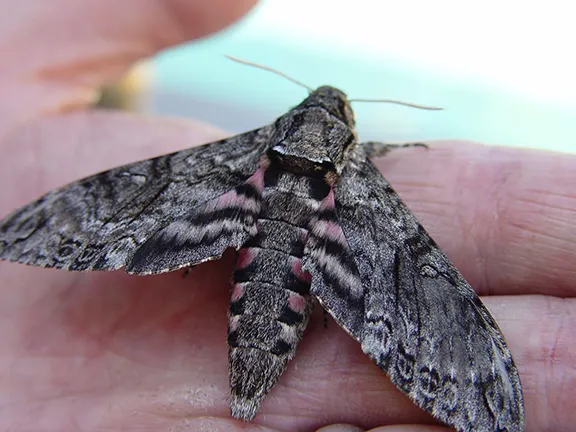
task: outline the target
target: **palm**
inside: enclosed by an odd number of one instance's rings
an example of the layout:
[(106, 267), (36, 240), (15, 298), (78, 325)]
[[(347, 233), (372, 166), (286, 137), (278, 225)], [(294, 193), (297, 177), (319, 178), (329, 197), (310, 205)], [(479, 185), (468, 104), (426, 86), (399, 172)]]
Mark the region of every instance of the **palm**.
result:
[[(155, 430), (172, 427), (186, 421), (199, 426), (209, 416), (229, 417), (226, 400), (228, 388), (227, 377), (226, 315), (233, 254), (228, 254), (219, 262), (209, 263), (196, 268), (185, 278), (178, 272), (159, 276), (139, 277), (118, 272), (102, 273), (71, 273), (6, 264), (1, 267), (3, 304), (9, 308), (1, 334), (3, 356), (11, 364), (9, 381), (3, 388), (17, 403), (13, 406), (12, 415), (41, 430), (49, 423), (63, 424), (63, 419), (72, 419), (95, 430), (123, 430), (128, 427)], [(392, 419), (427, 418), (395, 391), (375, 366), (362, 356), (358, 346), (333, 323), (324, 330), (321, 315), (317, 313), (297, 358), (261, 411), (269, 418), (265, 422), (278, 426), (301, 427), (308, 416), (321, 418), (331, 411), (334, 415), (352, 404), (358, 409), (339, 420), (361, 422), (357, 416), (362, 413), (363, 393), (380, 392), (384, 401), (397, 407)], [(348, 383), (330, 379), (346, 370)], [(42, 415), (30, 419), (29, 413), (41, 407)], [(339, 388), (339, 397), (330, 396), (335, 387)], [(364, 392), (346, 393), (354, 388), (362, 388)]]
[[(157, 415), (161, 416), (169, 400), (173, 405), (167, 410), (174, 414), (182, 410), (189, 417), (191, 408), (198, 415), (225, 414), (226, 370), (226, 276), (211, 264), (183, 279), (181, 273), (142, 278), (118, 272), (106, 273), (70, 273), (3, 264), (1, 276), (6, 285), (2, 287), (4, 305), (11, 313), (3, 315), (7, 325), (2, 325), (3, 357), (11, 363), (8, 388), (4, 387), (18, 403), (15, 417), (29, 420), (30, 404), (45, 407), (43, 415), (35, 420), (39, 431), (46, 422), (77, 417), (78, 423), (94, 417), (98, 419), (95, 430), (110, 429), (121, 430), (133, 424), (148, 424)], [(193, 399), (197, 404), (187, 405)]]

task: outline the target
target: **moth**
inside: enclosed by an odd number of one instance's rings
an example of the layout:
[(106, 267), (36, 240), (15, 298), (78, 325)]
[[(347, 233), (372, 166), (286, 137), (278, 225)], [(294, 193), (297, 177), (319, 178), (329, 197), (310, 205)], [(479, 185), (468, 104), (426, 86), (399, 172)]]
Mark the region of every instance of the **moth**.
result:
[(227, 248), (239, 250), (231, 295), (228, 326), (230, 405), (232, 417), (250, 421), (293, 357), (316, 300), (320, 304), (403, 393), (435, 418), (459, 431), (522, 431), (524, 427), (523, 397), (518, 372), (498, 325), (465, 279), (443, 253), (369, 159), (384, 154), (392, 147), (386, 144), (358, 143), (353, 112), (346, 95), (336, 88), (325, 86), (309, 92), (309, 97), (271, 124), (224, 140), (115, 168), (83, 179), (52, 191), (0, 221), (0, 258), (30, 265), (77, 271), (124, 269), (131, 274), (146, 275), (186, 268), (220, 257)]

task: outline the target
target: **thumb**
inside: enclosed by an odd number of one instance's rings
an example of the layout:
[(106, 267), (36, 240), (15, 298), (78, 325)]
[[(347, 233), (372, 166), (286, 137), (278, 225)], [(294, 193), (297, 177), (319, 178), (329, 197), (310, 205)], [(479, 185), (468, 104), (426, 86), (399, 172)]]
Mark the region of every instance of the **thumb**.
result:
[(3, 58), (0, 74), (0, 138), (11, 128), (39, 113), (60, 111), (66, 108), (85, 105), (93, 100), (95, 89), (119, 75), (138, 59), (150, 56), (163, 48), (208, 34), (224, 27), (246, 12), (257, 0), (82, 0), (52, 0), (48, 2), (41, 0), (0, 1), (3, 10), (11, 12), (0, 14), (0, 52)]
[(0, 184), (16, 184), (16, 188), (4, 187), (0, 199), (0, 215), (55, 187), (83, 176), (121, 164), (187, 147), (219, 138), (222, 134), (205, 126), (110, 111), (80, 110), (93, 100), (96, 89), (120, 74), (140, 58), (151, 56), (159, 50), (218, 30), (246, 12), (257, 0), (52, 0), (48, 2), (41, 0), (0, 1), (0, 10), (11, 11), (0, 15), (0, 52), (3, 57), (0, 72)]

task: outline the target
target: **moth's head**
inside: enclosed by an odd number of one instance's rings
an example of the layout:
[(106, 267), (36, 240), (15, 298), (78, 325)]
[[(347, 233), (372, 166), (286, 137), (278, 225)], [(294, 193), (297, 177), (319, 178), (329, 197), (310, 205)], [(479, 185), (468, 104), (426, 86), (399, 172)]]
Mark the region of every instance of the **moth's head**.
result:
[(333, 173), (339, 175), (344, 167), (349, 153), (357, 145), (357, 139), (354, 127), (354, 115), (346, 95), (339, 90), (328, 86), (323, 86), (312, 92), (304, 101), (277, 120), (275, 124), (275, 132), (268, 153), (271, 160), (281, 165), (284, 169), (308, 175), (322, 176)]
[(347, 97), (345, 93), (331, 86), (322, 86), (310, 93), (308, 97), (295, 108), (321, 107), (332, 115), (336, 117), (350, 127), (353, 128), (355, 124), (354, 114)]

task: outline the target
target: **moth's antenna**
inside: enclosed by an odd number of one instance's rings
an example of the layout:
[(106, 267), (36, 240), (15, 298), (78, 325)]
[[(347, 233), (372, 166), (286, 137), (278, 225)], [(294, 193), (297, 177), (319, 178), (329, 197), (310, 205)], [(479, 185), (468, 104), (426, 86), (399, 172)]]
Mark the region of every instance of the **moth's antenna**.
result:
[(310, 92), (314, 90), (312, 88), (297, 80), (280, 71), (267, 66), (262, 65), (245, 60), (228, 55), (224, 55), (229, 59), (239, 63), (254, 67), (274, 73), (287, 79), (296, 84), (301, 86), (305, 88)]
[(443, 110), (443, 108), (439, 107), (422, 105), (411, 103), (393, 100), (385, 99), (350, 99), (349, 102), (370, 102), (389, 103), (401, 105), (420, 109), (431, 110)]

